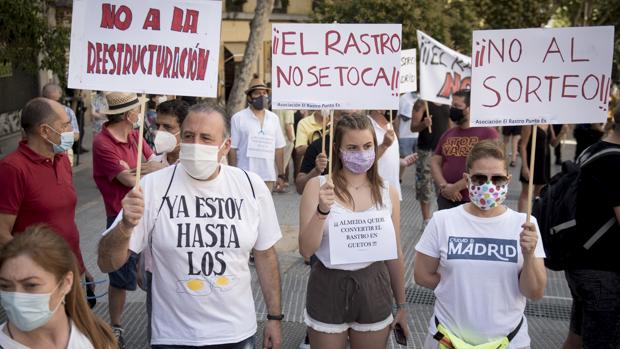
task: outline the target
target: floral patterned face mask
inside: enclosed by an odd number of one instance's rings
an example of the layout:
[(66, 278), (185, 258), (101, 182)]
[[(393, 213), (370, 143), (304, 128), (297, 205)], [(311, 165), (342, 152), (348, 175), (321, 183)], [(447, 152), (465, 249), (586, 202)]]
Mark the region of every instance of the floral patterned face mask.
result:
[(468, 176), (468, 189), (470, 201), (479, 208), (486, 211), (499, 206), (506, 200), (508, 189), (508, 181), (499, 181), (488, 179), (482, 183), (480, 181), (472, 180), (472, 176)]

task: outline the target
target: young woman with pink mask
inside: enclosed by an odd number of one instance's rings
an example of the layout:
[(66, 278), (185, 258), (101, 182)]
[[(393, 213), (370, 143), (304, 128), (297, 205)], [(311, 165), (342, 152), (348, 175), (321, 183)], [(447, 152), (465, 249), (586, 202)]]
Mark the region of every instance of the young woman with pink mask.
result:
[(519, 349), (531, 348), (524, 311), (527, 298), (536, 300), (542, 298), (546, 283), (546, 271), (543, 260), (545, 255), (534, 216), (528, 224), (525, 214), (514, 211), (503, 204), (506, 198), (511, 177), (507, 170), (506, 158), (502, 145), (495, 141), (486, 140), (480, 142), (473, 147), (467, 159), (467, 173), (462, 174), (468, 183), (470, 202), (454, 208), (435, 212), (416, 247), (417, 253), (414, 260), (414, 277), (417, 284), (434, 290), (436, 299), (427, 337), (423, 349), (482, 346), (486, 348)]
[[(356, 115), (344, 115), (336, 125), (333, 148), (333, 170), (331, 179), (326, 176), (313, 177), (305, 186), (300, 207), (300, 231), (299, 238), (300, 252), (306, 259), (315, 254), (319, 261), (313, 265), (308, 283), (305, 318), (309, 331), (311, 348), (332, 349), (344, 349), (348, 339), (352, 349), (367, 349), (385, 348), (391, 328), (400, 328), (405, 336), (409, 334), (405, 301), (403, 259), (400, 242), (400, 209), (398, 193), (378, 175), (376, 152), (377, 144), (372, 124), (367, 117)], [(393, 298), (396, 305), (396, 311), (393, 316)]]

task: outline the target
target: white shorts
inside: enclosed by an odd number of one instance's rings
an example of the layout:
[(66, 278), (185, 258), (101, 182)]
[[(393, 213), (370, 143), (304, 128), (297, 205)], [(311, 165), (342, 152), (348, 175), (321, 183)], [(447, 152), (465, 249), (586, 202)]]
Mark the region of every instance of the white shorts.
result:
[(378, 331), (382, 330), (391, 325), (394, 319), (391, 314), (384, 320), (376, 323), (366, 324), (360, 324), (356, 322), (339, 324), (330, 324), (321, 322), (310, 317), (306, 310), (304, 310), (304, 321), (306, 325), (316, 331), (330, 334), (346, 332), (350, 329), (360, 332)]

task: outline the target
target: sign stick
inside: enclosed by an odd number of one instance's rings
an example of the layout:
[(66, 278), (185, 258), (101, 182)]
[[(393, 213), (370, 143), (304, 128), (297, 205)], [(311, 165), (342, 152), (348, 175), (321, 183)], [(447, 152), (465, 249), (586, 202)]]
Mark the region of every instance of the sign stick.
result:
[(141, 172), (143, 145), (143, 139), (144, 125), (145, 121), (144, 116), (146, 115), (145, 110), (145, 102), (141, 102), (141, 111), (139, 115), (140, 120), (139, 137), (138, 141), (137, 160), (136, 167), (135, 184), (134, 188), (138, 188), (140, 183)]
[[(425, 108), (427, 113), (427, 117), (431, 118), (432, 120), (432, 115), (430, 115), (430, 113), (428, 105), (428, 101), (425, 100), (424, 102), (425, 104)], [(429, 135), (430, 134), (432, 134), (432, 129), (430, 125), (428, 128)]]
[(328, 176), (328, 180), (331, 181), (332, 179), (332, 163), (333, 153), (334, 133), (333, 116), (334, 112), (332, 109), (330, 112), (330, 128), (331, 132), (330, 139), (329, 148), (328, 167), (329, 171)]
[(393, 119), (393, 110), (390, 110), (389, 123), (391, 125), (392, 125)]
[(532, 199), (534, 186), (533, 184), (533, 180), (535, 165), (536, 144), (538, 125), (532, 125), (532, 141), (530, 158), (529, 175), (528, 197), (527, 216), (526, 223), (530, 223), (532, 208)]
[[(325, 148), (326, 126), (326, 115), (322, 115), (322, 153), (325, 154)], [(320, 110), (319, 112), (321, 112)], [(330, 112), (331, 114), (331, 111)]]

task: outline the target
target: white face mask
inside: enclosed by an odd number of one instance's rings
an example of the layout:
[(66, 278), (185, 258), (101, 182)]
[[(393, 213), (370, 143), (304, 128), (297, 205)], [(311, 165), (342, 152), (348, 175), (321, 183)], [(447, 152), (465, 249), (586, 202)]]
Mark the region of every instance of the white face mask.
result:
[(177, 140), (176, 136), (180, 133), (172, 134), (166, 131), (161, 131), (157, 130), (154, 140), (155, 153), (159, 154), (168, 153), (173, 151), (177, 146)]
[(182, 143), (180, 149), (179, 159), (185, 170), (191, 177), (200, 180), (207, 180), (215, 171), (219, 165), (218, 156), (219, 150), (224, 146), (225, 142), (219, 147), (212, 145)]
[(51, 296), (60, 285), (59, 283), (52, 292), (44, 294), (38, 294), (0, 291), (0, 301), (5, 311), (10, 322), (23, 332), (29, 332), (47, 324), (54, 314), (60, 307), (64, 300), (59, 301), (54, 310), (49, 310), (49, 305)]

